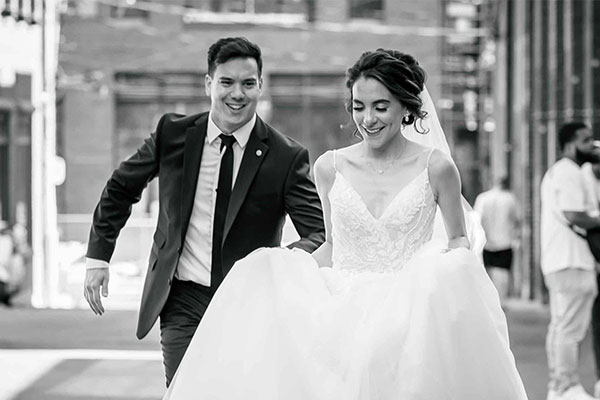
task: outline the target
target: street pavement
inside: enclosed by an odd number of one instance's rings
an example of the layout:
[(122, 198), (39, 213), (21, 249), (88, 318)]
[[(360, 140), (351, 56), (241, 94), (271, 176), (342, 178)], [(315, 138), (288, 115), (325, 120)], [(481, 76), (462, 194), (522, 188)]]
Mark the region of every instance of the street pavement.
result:
[[(40, 310), (23, 307), (0, 308), (0, 400), (159, 400), (164, 392), (164, 378), (161, 360), (158, 329), (154, 328), (146, 338), (140, 341), (135, 338), (136, 311), (110, 310), (101, 317), (95, 316), (90, 310)], [(512, 300), (507, 313), (512, 348), (530, 400), (544, 400), (546, 395), (546, 363), (544, 343), (549, 314), (546, 306), (519, 300)], [(590, 391), (594, 383), (593, 362), (589, 335), (582, 347), (581, 373), (583, 384)]]

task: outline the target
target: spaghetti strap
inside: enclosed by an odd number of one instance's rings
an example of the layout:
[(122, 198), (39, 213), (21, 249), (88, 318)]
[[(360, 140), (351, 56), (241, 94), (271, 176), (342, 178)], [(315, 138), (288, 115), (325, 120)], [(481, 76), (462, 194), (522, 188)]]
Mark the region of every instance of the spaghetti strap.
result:
[[(427, 169), (429, 168), (430, 160), (431, 156), (433, 153), (435, 149), (436, 148), (432, 148), (430, 151), (427, 159), (426, 168)], [(334, 162), (335, 164), (335, 161)]]
[(336, 149), (334, 149), (332, 150), (333, 156), (333, 168), (335, 172), (338, 172), (336, 164)]
[[(430, 184), (431, 184), (431, 178), (429, 170), (430, 159), (435, 149), (436, 148), (432, 148), (429, 152), (427, 159), (425, 171), (426, 171), (427, 178)], [(436, 202), (437, 200), (437, 198), (434, 193), (434, 197), (436, 197)]]

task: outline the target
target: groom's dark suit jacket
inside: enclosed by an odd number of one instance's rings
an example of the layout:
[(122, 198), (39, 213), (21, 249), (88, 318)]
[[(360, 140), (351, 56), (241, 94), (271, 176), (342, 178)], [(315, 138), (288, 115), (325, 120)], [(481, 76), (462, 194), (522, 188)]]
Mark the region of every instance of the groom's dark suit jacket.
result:
[[(159, 212), (139, 314), (137, 335), (140, 339), (147, 334), (157, 319), (167, 299), (184, 242), (192, 210), (207, 127), (208, 113), (189, 116), (167, 114), (162, 117), (155, 131), (133, 155), (115, 170), (104, 189), (94, 213), (86, 257), (109, 261), (113, 253), (118, 235), (130, 215), (132, 204), (139, 201), (143, 190), (149, 181), (159, 176)], [(290, 216), (301, 239), (290, 246), (313, 252), (325, 239), (321, 206), (314, 184), (308, 175), (310, 170), (308, 151), (298, 143), (280, 133), (258, 118), (247, 143), (228, 207), (225, 224), (222, 257), (223, 274), (227, 273), (236, 261), (258, 248), (279, 246), (286, 213)]]

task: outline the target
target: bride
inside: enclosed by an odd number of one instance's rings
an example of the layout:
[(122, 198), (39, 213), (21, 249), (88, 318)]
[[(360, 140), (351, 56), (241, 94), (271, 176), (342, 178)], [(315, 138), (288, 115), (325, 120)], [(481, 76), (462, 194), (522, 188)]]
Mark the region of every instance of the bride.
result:
[(475, 252), (483, 246), (482, 232), (460, 194), (460, 179), (424, 84), (425, 74), (413, 57), (394, 51), (381, 49), (364, 53), (348, 71), (349, 108), (362, 142), (323, 154), (315, 163), (315, 178), (323, 206), (328, 240), (312, 255), (298, 249), (259, 249), (237, 263), (224, 281), (201, 322), (164, 399), (351, 400), (501, 400), (527, 399), (509, 344), (506, 322), (497, 294)]

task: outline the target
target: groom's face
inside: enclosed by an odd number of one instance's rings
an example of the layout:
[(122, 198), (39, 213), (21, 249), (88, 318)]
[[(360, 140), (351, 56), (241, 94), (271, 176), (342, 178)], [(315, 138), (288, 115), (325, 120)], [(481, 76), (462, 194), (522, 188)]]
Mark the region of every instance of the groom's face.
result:
[(234, 58), (216, 66), (212, 76), (208, 74), (205, 79), (206, 94), (211, 97), (211, 117), (214, 123), (225, 133), (231, 133), (250, 121), (255, 113), (262, 88), (262, 80), (259, 74), (257, 62), (254, 58)]

